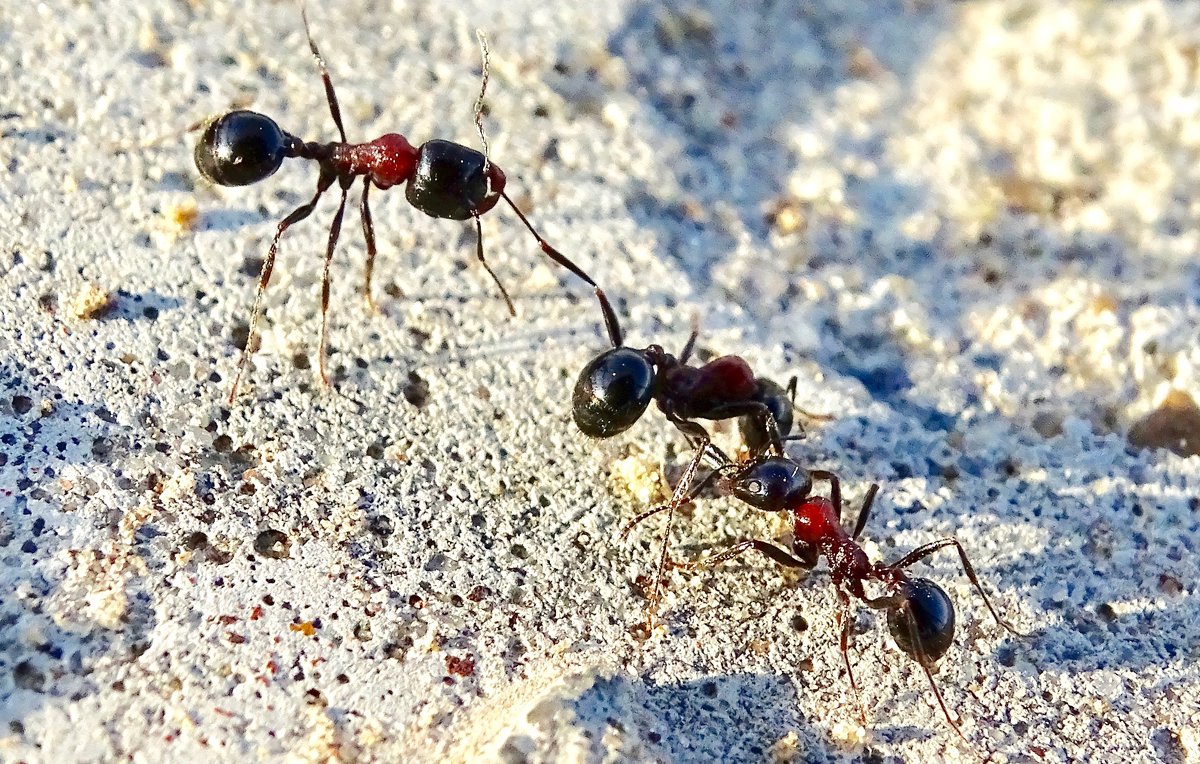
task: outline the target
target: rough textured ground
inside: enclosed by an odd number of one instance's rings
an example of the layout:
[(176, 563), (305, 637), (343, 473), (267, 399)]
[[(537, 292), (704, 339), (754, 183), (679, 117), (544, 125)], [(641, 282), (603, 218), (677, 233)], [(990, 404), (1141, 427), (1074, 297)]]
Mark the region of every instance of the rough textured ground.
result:
[[(260, 264), (275, 221), (311, 194), (312, 168), (293, 162), (261, 186), (218, 190), (197, 180), (185, 125), (236, 103), (252, 105), (306, 138), (334, 135), (291, 3), (79, 2), (8, 3), (0, 22), (0, 380), (0, 759), (7, 761), (195, 760), (906, 761), (1200, 761), (1200, 608), (1197, 597), (1200, 502), (1200, 365), (1200, 6), (1194, 3), (893, 2), (647, 3), (324, 3), (310, 9), (354, 138), (395, 130), (474, 143), (471, 113), (479, 69), (474, 27), (490, 31), (494, 52), (489, 124), (493, 154), (538, 226), (621, 299), (631, 343), (679, 345), (699, 311), (702, 354), (737, 352), (778, 380), (798, 374), (801, 406), (835, 415), (793, 448), (798, 459), (842, 473), (854, 501), (872, 480), (883, 484), (867, 549), (886, 559), (947, 533), (962, 538), (1004, 615), (1031, 637), (1014, 641), (994, 626), (950, 555), (921, 568), (955, 597), (962, 626), (937, 678), (976, 748), (964, 746), (938, 714), (919, 669), (892, 646), (879, 617), (861, 616), (854, 653), (870, 727), (861, 731), (838, 655), (827, 572), (797, 578), (756, 559), (672, 578), (663, 629), (642, 643), (633, 632), (644, 607), (635, 580), (649, 571), (660, 526), (650, 523), (622, 545), (615, 532), (677, 475), (685, 449), (657, 414), (612, 442), (587, 442), (570, 424), (569, 389), (579, 368), (604, 346), (589, 293), (547, 265), (508, 212), (485, 218), (486, 243), (522, 314), (512, 321), (474, 260), (471, 227), (417, 215), (396, 191), (375, 195), (380, 315), (368, 315), (358, 294), (364, 248), (352, 216), (335, 263), (331, 394), (313, 382), (321, 251), (333, 202), (286, 237), (249, 386), (234, 406), (224, 405)], [(779, 525), (707, 496), (678, 527), (675, 553), (690, 556)]]

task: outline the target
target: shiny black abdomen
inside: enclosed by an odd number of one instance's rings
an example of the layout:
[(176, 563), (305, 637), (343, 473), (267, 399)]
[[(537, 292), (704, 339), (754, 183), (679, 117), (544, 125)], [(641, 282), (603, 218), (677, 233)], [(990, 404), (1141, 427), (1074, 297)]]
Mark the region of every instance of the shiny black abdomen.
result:
[[(889, 609), (887, 616), (889, 630), (898, 647), (910, 656), (919, 660), (923, 657), (930, 664), (937, 661), (949, 648), (953, 642), (955, 627), (955, 613), (953, 605), (947, 593), (934, 582), (923, 578), (914, 578), (907, 582), (902, 590), (907, 606)], [(918, 654), (912, 638), (913, 626), (920, 644), (922, 656)]]
[(201, 174), (210, 181), (225, 186), (244, 186), (263, 180), (276, 172), (287, 155), (289, 139), (271, 118), (253, 111), (234, 110), (208, 124), (194, 151), (194, 161)]
[(585, 435), (595, 438), (607, 438), (622, 432), (632, 426), (643, 414), (654, 397), (655, 373), (654, 366), (644, 352), (623, 347), (607, 351), (591, 361), (580, 374), (573, 393), (573, 417), (576, 424)]

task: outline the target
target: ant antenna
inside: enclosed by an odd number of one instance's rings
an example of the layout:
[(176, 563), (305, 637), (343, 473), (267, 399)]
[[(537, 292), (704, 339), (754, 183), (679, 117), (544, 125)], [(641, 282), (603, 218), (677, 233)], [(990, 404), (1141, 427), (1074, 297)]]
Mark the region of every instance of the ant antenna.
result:
[(486, 33), (481, 29), (476, 28), (476, 35), (480, 46), (482, 61), (482, 72), (480, 92), (474, 107), (474, 118), (481, 141), (485, 160), (483, 172), (486, 177), (490, 168), (490, 151), (483, 124), (483, 116), (484, 100), (490, 73), (490, 51)]
[(297, 0), (300, 10), (308, 44), (322, 79), (328, 103), (333, 120), (337, 128), (342, 142), (346, 144), (347, 140), (341, 117), (340, 108), (328, 69), (324, 60), (311, 33), (304, 0)]
[(593, 289), (600, 303), (605, 325), (610, 341), (615, 349), (623, 345), (623, 333), (617, 316), (608, 298), (601, 288), (597, 286)]

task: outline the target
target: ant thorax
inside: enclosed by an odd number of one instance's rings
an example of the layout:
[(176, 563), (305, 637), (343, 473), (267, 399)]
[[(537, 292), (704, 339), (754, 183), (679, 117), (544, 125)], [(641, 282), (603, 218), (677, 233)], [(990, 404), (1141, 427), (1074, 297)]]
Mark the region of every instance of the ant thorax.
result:
[(758, 392), (759, 384), (753, 371), (745, 360), (738, 356), (729, 355), (720, 357), (700, 367), (694, 367), (678, 364), (664, 371), (664, 390), (666, 396), (680, 403), (686, 402), (686, 406), (676, 405), (677, 409), (701, 411), (711, 408), (715, 404), (752, 400)]
[(793, 533), (796, 539), (812, 545), (826, 545), (832, 542), (846, 540), (846, 535), (837, 516), (832, 502), (824, 497), (811, 497), (798, 507), (794, 508)]
[(368, 176), (371, 183), (382, 190), (404, 183), (412, 177), (416, 168), (418, 152), (402, 134), (390, 133), (363, 144), (348, 144), (340, 146), (335, 155), (335, 161), (339, 163), (339, 169), (349, 174)]

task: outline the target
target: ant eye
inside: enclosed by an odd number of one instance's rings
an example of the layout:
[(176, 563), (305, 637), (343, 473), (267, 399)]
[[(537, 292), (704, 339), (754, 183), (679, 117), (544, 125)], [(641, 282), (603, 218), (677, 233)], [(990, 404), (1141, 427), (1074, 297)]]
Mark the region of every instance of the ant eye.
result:
[(748, 481), (746, 488), (749, 492), (756, 495), (762, 495), (764, 488), (763, 484), (760, 480), (755, 479)]

